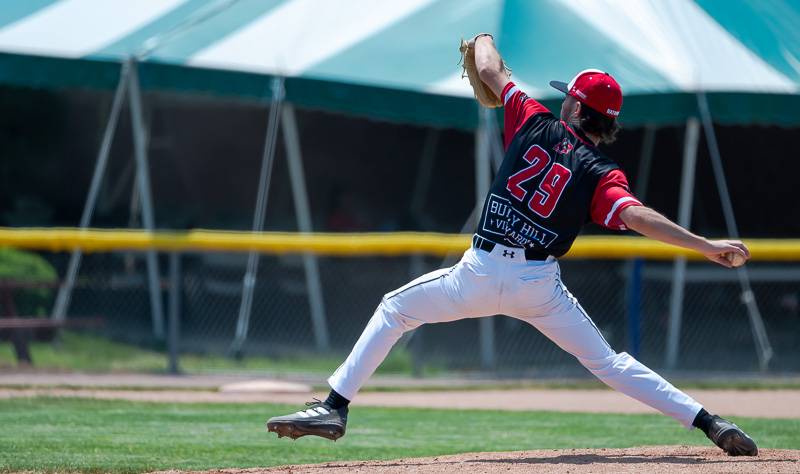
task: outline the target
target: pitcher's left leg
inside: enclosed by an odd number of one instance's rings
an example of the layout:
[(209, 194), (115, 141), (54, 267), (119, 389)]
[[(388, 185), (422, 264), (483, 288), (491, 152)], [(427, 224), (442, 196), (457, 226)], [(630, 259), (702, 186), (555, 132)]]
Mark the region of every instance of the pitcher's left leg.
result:
[(547, 303), (541, 305), (524, 307), (525, 298), (513, 298), (517, 301), (515, 313), (508, 314), (531, 324), (560, 347), (571, 354), (594, 375), (607, 385), (672, 417), (689, 429), (702, 407), (699, 403), (625, 352), (617, 353), (612, 349), (593, 322), (560, 279), (558, 267), (552, 271), (552, 278), (542, 279), (536, 290), (547, 295)]
[(573, 306), (567, 303), (557, 313), (542, 317), (525, 319), (551, 340), (578, 359), (581, 364), (608, 386), (654, 408), (675, 419), (688, 428), (692, 428), (692, 422), (701, 409), (702, 405), (625, 352), (616, 353), (605, 340), (594, 324), (577, 303)]
[(560, 347), (571, 354), (594, 375), (607, 385), (675, 419), (687, 428), (700, 427), (712, 441), (730, 455), (757, 455), (756, 443), (733, 423), (706, 412), (700, 403), (671, 384), (655, 372), (625, 352), (617, 353), (612, 349), (593, 322), (560, 280), (555, 280), (556, 292), (561, 294), (552, 300), (547, 316), (515, 316), (531, 324)]

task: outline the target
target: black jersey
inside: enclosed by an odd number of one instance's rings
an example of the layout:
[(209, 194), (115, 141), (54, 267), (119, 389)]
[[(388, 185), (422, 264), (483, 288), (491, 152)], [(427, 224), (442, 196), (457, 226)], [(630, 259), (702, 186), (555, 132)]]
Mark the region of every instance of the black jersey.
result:
[[(587, 138), (550, 113), (546, 108), (520, 91), (512, 82), (504, 90), (503, 96), (508, 109), (510, 101), (516, 110), (506, 110), (506, 152), (503, 162), (486, 198), (476, 233), (486, 239), (503, 245), (524, 248), (559, 257), (568, 251), (583, 226), (592, 220), (593, 202), (599, 184), (610, 172), (619, 168), (617, 164), (598, 150)], [(623, 197), (616, 203), (612, 203), (605, 224), (624, 207), (640, 203), (628, 194), (625, 181)]]

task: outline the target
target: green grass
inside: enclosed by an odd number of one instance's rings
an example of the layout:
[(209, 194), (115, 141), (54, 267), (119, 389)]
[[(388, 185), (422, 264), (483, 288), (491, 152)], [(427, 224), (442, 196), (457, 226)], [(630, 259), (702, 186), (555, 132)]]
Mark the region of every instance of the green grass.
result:
[[(387, 459), (482, 451), (497, 451), (556, 448), (587, 448), (682, 444), (709, 445), (700, 431), (687, 432), (671, 419), (656, 415), (563, 414), (540, 412), (514, 412), (407, 409), (355, 408), (351, 411), (347, 436), (336, 443), (308, 437), (293, 441), (265, 433), (263, 423), (267, 417), (292, 411), (298, 407), (246, 404), (171, 404), (75, 399), (34, 398), (2, 400), (0, 406), (0, 470), (138, 472), (155, 469), (203, 469), (265, 466), (347, 460)], [(737, 423), (752, 434), (762, 448), (800, 448), (800, 420), (776, 420), (737, 418)]]
[[(92, 372), (109, 371), (166, 371), (167, 361), (165, 355), (158, 352), (144, 349), (131, 345), (114, 342), (105, 338), (68, 332), (63, 332), (61, 338), (55, 342), (34, 342), (29, 345), (35, 369), (64, 371), (68, 370)], [(0, 346), (0, 367), (14, 367), (16, 362), (11, 344), (3, 342)]]
[[(164, 373), (168, 370), (166, 353), (91, 335), (65, 331), (57, 342), (35, 342), (30, 345), (35, 370), (44, 371), (67, 371), (104, 373), (115, 372)], [(210, 373), (253, 372), (262, 375), (277, 375), (295, 373), (328, 375), (336, 369), (345, 355), (321, 355), (309, 354), (281, 357), (265, 357), (249, 356), (239, 360), (212, 354), (182, 354), (180, 360), (181, 369), (187, 373)], [(367, 386), (365, 391), (420, 391), (473, 390), (538, 388), (543, 389), (609, 389), (594, 378), (562, 380), (510, 380), (506, 382), (444, 385), (436, 382), (423, 386), (417, 384), (405, 386)], [(800, 378), (795, 377), (764, 377), (737, 379), (717, 379), (713, 378), (691, 379), (669, 378), (673, 383), (683, 389), (720, 389), (745, 390), (800, 389)], [(412, 364), (411, 353), (401, 347), (396, 347), (378, 369), (377, 374), (412, 375)], [(0, 342), (0, 370), (17, 366), (11, 343)], [(425, 366), (424, 375), (429, 376), (448, 375), (440, 366)], [(315, 388), (327, 391), (327, 384)]]
[[(167, 357), (165, 352), (147, 349), (97, 336), (64, 331), (57, 342), (35, 342), (30, 345), (32, 359), (37, 370), (53, 371), (108, 372), (139, 372), (162, 373), (167, 370)], [(182, 354), (180, 358), (181, 369), (189, 373), (210, 372), (257, 371), (275, 374), (289, 373), (293, 372), (331, 374), (338, 366), (345, 356), (303, 355), (276, 358), (251, 356), (238, 360), (218, 355)], [(408, 352), (399, 348), (391, 353), (378, 373), (411, 373), (411, 358)], [(11, 343), (0, 343), (0, 369), (16, 367), (16, 361)]]

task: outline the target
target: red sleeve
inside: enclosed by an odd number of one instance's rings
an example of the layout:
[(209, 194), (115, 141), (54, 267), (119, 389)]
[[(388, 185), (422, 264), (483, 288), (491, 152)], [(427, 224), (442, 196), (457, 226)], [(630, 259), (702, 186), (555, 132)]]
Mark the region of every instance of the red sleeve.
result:
[(540, 113), (549, 113), (548, 109), (534, 99), (530, 98), (511, 81), (503, 89), (502, 94), (502, 98), (504, 106), (504, 146), (507, 150), (514, 136), (528, 119), (533, 116)]
[(601, 178), (594, 193), (591, 205), (591, 215), (592, 221), (606, 228), (617, 230), (626, 230), (626, 227), (619, 217), (620, 212), (624, 209), (631, 206), (642, 206), (641, 202), (634, 197), (630, 192), (626, 176), (622, 171), (617, 169), (609, 172)]

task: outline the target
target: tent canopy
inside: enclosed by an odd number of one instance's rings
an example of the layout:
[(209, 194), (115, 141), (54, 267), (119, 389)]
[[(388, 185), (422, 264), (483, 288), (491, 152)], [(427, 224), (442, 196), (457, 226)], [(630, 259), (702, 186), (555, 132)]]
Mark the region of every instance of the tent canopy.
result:
[(176, 91), (263, 100), (268, 96), (271, 76), (286, 76), (287, 99), (302, 106), (429, 125), (470, 128), (477, 125), (476, 105), (458, 64), (457, 39), (491, 31), (513, 72), (513, 77), (529, 94), (556, 108), (561, 94), (547, 86), (549, 79), (569, 80), (578, 70), (593, 67), (610, 71), (622, 85), (625, 97), (621, 121), (628, 126), (645, 123), (677, 123), (696, 113), (695, 92), (706, 91), (715, 120), (728, 123), (761, 123), (793, 125), (800, 122), (800, 2), (788, 0), (641, 0), (409, 0), (375, 3), (369, 0), (201, 0), (32, 0), (0, 4), (0, 79), (2, 83), (41, 87), (114, 87), (119, 77), (119, 64), (130, 56), (139, 56), (142, 87), (151, 90)]

